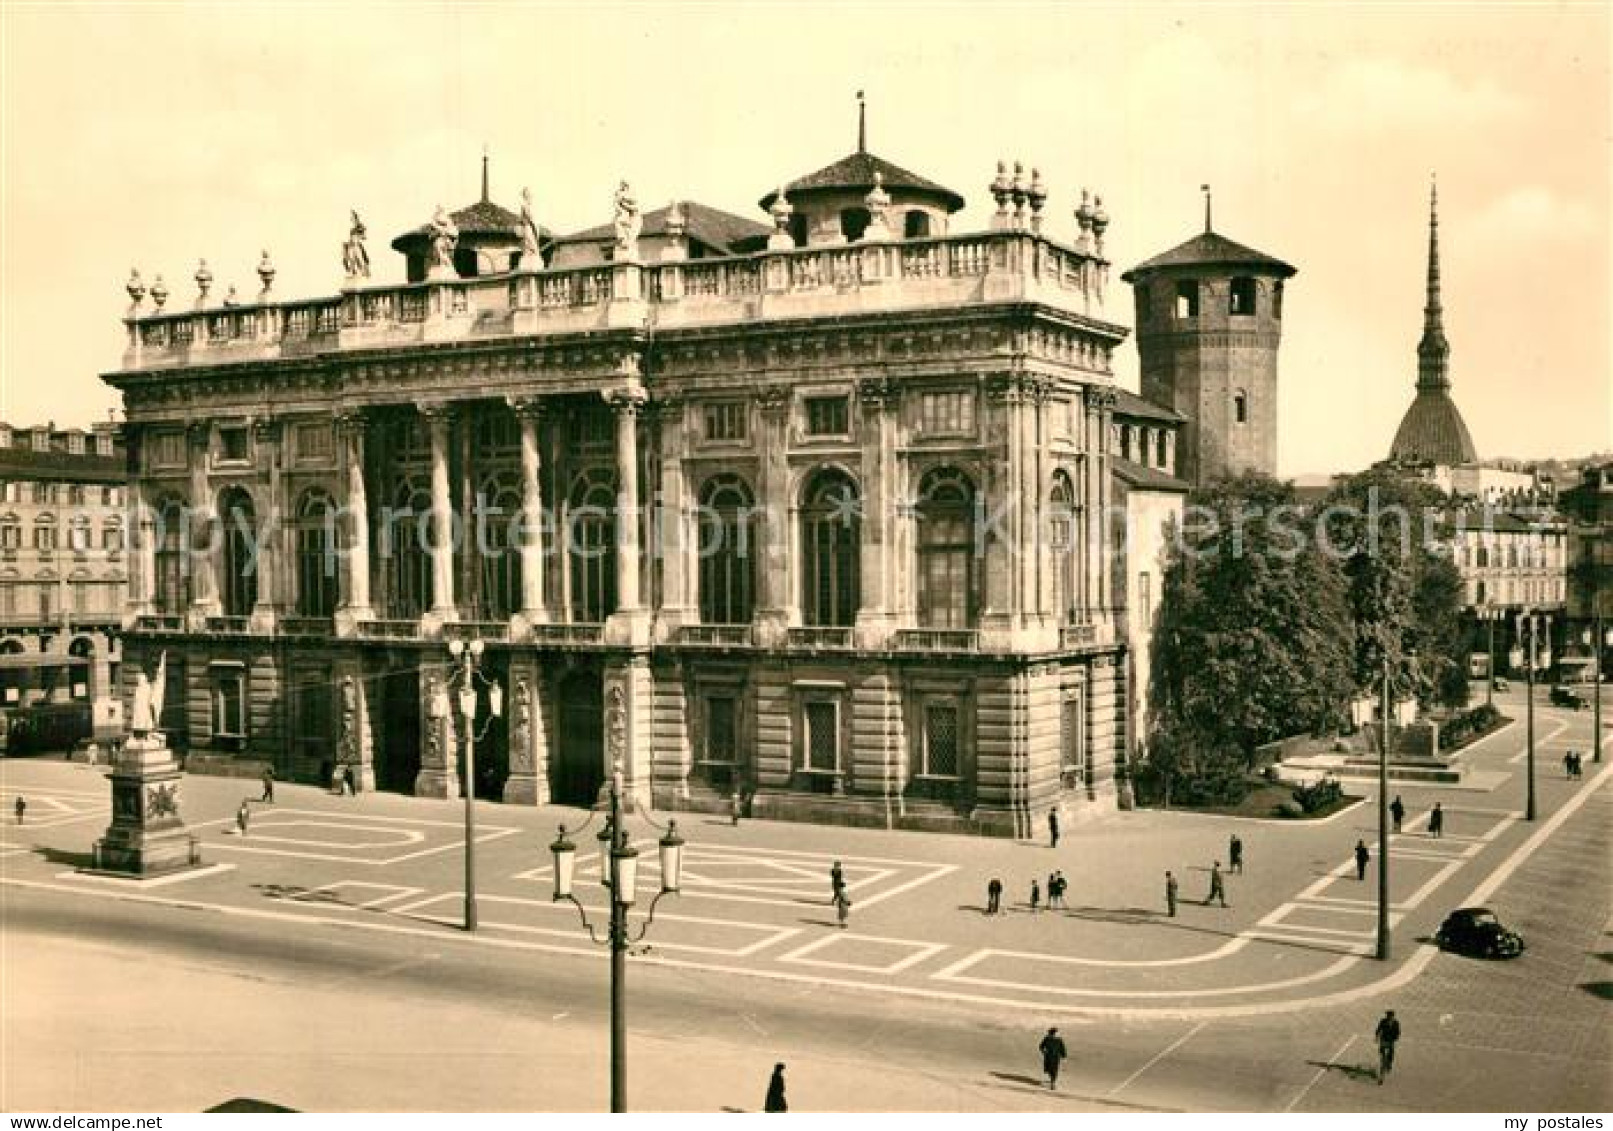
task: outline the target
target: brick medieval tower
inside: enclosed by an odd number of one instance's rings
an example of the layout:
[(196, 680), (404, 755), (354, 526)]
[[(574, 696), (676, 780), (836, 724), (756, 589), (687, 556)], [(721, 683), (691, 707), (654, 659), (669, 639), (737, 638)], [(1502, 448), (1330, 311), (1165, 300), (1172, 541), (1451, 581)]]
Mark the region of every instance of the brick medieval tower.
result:
[(1210, 200), (1206, 195), (1205, 232), (1175, 248), (1149, 259), (1122, 276), (1134, 288), (1142, 397), (1173, 409), (1185, 416), (1177, 474), (1196, 485), (1249, 470), (1275, 475), (1277, 444), (1277, 382), (1284, 281), (1297, 272), (1291, 265), (1225, 238), (1211, 230)]

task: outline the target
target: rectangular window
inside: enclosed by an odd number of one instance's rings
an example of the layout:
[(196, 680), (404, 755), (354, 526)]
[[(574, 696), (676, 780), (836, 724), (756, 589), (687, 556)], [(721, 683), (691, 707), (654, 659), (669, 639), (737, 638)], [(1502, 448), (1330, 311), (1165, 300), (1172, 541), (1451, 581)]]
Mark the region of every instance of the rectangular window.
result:
[(76, 553), (84, 553), (89, 549), (90, 539), (90, 532), (85, 526), (74, 526), (69, 529), (69, 541), (70, 549)]
[(741, 402), (722, 402), (706, 405), (705, 410), (705, 439), (714, 442), (743, 442), (748, 436), (748, 421), (747, 406)]
[(706, 711), (705, 759), (714, 762), (732, 763), (738, 761), (737, 722), (737, 704), (734, 698), (727, 696), (712, 696), (705, 699)]
[(20, 586), (15, 583), (7, 581), (0, 581), (0, 614), (11, 615), (16, 614), (17, 604), (17, 592)]
[(805, 741), (805, 763), (808, 770), (832, 772), (839, 768), (839, 706), (836, 701), (819, 699), (804, 703)]
[(56, 527), (49, 525), (36, 525), (34, 533), (34, 546), (36, 550), (47, 551), (54, 550), (57, 545)]
[(1177, 283), (1175, 314), (1177, 318), (1196, 318), (1199, 313), (1199, 283), (1195, 280), (1182, 280)]
[(925, 704), (923, 739), (923, 775), (931, 777), (955, 778), (959, 776), (960, 717), (961, 713), (958, 704), (953, 701), (933, 701)]
[(1235, 315), (1254, 315), (1256, 311), (1256, 280), (1249, 277), (1238, 277), (1231, 280), (1230, 291), (1230, 314)]
[(809, 436), (843, 436), (849, 434), (849, 398), (842, 396), (823, 396), (805, 398), (806, 431)]
[(334, 454), (334, 441), (332, 428), (327, 424), (320, 421), (297, 424), (293, 434), (293, 440), (296, 459), (300, 462), (316, 462), (330, 460)]
[(185, 465), (185, 449), (183, 433), (176, 431), (151, 433), (148, 454), (150, 467), (168, 468), (181, 467)]
[(1061, 706), (1060, 731), (1061, 766), (1061, 783), (1064, 788), (1081, 788), (1086, 784), (1086, 765), (1082, 700), (1079, 692), (1068, 694)]
[(0, 526), (0, 549), (14, 550), (21, 546), (21, 526), (14, 523), (8, 523)]
[(927, 435), (968, 435), (974, 433), (974, 394), (968, 391), (926, 393), (921, 396), (920, 430)]
[(124, 547), (122, 529), (118, 527), (107, 527), (103, 530), (102, 541), (104, 550), (111, 552), (121, 551)]
[(243, 427), (220, 428), (219, 436), (220, 444), (220, 459), (225, 461), (240, 462), (248, 459), (248, 445), (247, 430)]
[(238, 665), (216, 665), (212, 668), (213, 690), (213, 732), (215, 737), (234, 738), (244, 738), (246, 733), (246, 696), (244, 668)]

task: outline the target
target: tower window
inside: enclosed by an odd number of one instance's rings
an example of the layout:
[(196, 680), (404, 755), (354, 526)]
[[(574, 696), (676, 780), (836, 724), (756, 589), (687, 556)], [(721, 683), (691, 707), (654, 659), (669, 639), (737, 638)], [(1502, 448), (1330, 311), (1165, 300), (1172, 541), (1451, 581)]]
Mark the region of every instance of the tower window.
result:
[(1282, 315), (1282, 304), (1284, 289), (1283, 281), (1277, 279), (1273, 286), (1273, 317), (1280, 319)]
[(1256, 311), (1256, 300), (1257, 288), (1255, 279), (1248, 277), (1238, 277), (1231, 280), (1230, 293), (1230, 314), (1235, 315), (1254, 315)]
[(797, 211), (790, 217), (790, 233), (792, 240), (797, 247), (806, 247), (809, 241), (809, 225), (807, 216)]
[(1199, 313), (1199, 283), (1195, 280), (1182, 280), (1177, 283), (1176, 294), (1176, 318), (1196, 318)]
[(840, 216), (841, 230), (847, 241), (854, 242), (862, 238), (871, 221), (870, 213), (866, 208), (858, 207), (843, 209)]
[(1240, 390), (1234, 394), (1234, 408), (1235, 422), (1239, 424), (1247, 423), (1248, 415), (1248, 397), (1244, 391)]
[(931, 219), (928, 213), (916, 210), (910, 210), (904, 214), (904, 238), (925, 238), (931, 236)]

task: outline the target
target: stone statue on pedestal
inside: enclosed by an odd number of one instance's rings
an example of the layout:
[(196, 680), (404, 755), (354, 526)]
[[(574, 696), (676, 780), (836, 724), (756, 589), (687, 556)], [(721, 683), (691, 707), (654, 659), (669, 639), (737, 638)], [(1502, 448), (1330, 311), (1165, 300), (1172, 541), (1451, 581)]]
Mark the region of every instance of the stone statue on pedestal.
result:
[(459, 235), (458, 227), (443, 206), (438, 204), (428, 228), (431, 251), (428, 273), (456, 275), (453, 263), (453, 255)]
[(638, 241), (642, 227), (642, 219), (638, 206), (627, 181), (622, 180), (614, 197), (615, 211), (614, 223), (616, 247), (618, 251), (636, 255)]
[(542, 267), (538, 230), (532, 213), (532, 199), (530, 189), (523, 187), (521, 195), (522, 202), (521, 213), (521, 264), (524, 268), (535, 269)]
[(343, 247), (343, 266), (348, 279), (368, 278), (370, 274), (370, 261), (364, 241), (367, 235), (366, 228), (355, 209), (351, 213), (352, 226), (349, 237)]

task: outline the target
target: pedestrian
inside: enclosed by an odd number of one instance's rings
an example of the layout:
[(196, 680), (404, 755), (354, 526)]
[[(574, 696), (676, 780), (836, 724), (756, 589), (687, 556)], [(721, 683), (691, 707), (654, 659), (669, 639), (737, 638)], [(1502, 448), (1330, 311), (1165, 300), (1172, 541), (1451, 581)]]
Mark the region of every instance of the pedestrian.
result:
[(1055, 871), (1056, 891), (1058, 906), (1062, 909), (1067, 909), (1068, 907), (1065, 897), (1068, 884), (1067, 878), (1063, 875), (1062, 870)]
[(1243, 874), (1243, 844), (1238, 834), (1234, 833), (1230, 836), (1229, 847), (1229, 871), (1238, 874)]
[(1205, 905), (1209, 905), (1212, 900), (1218, 901), (1221, 907), (1227, 907), (1224, 892), (1224, 879), (1219, 867), (1219, 861), (1215, 861), (1212, 865), (1209, 892), (1205, 900)]
[(736, 788), (732, 793), (731, 798), (731, 823), (733, 827), (738, 827), (741, 818), (742, 808), (742, 799), (740, 791)]
[(1375, 1037), (1379, 1054), (1378, 1082), (1381, 1086), (1393, 1067), (1396, 1046), (1401, 1034), (1401, 1028), (1393, 1010), (1388, 1010), (1378, 1023), (1375, 1030)]
[(1362, 839), (1358, 839), (1357, 843), (1354, 849), (1354, 858), (1356, 866), (1358, 881), (1363, 881), (1370, 859), (1370, 852)]
[(1060, 833), (1057, 809), (1050, 809), (1048, 813), (1048, 822), (1051, 846), (1057, 849)]
[(835, 860), (832, 865), (830, 872), (831, 888), (831, 902), (837, 902), (844, 893), (846, 886), (841, 861)]
[(23, 825), (27, 806), (27, 802), (24, 796), (18, 794), (14, 806), (16, 821), (17, 825)]
[(1030, 897), (1030, 908), (1032, 912), (1036, 912), (1040, 910), (1041, 896), (1041, 891), (1038, 881), (1033, 879), (1031, 886)]
[(843, 888), (836, 891), (834, 900), (839, 928), (846, 929), (849, 925), (849, 911), (852, 903)]
[(1576, 750), (1572, 755), (1572, 776), (1574, 780), (1582, 780), (1582, 753)]
[(260, 798), (260, 803), (274, 804), (274, 794), (275, 776), (272, 767), (266, 766), (262, 773), (263, 792)]
[(784, 1077), (785, 1063), (776, 1064), (769, 1082), (764, 1103), (764, 1113), (784, 1113), (788, 1111), (788, 1107), (785, 1095), (785, 1082)]
[(986, 912), (989, 916), (999, 914), (1001, 910), (1001, 897), (1003, 889), (1003, 884), (999, 878), (994, 877), (989, 880), (987, 887), (988, 900)]
[(1396, 794), (1388, 809), (1392, 819), (1394, 833), (1399, 834), (1402, 829), (1402, 825), (1405, 813), (1405, 807), (1400, 796)]
[(1436, 838), (1442, 837), (1443, 829), (1443, 813), (1441, 803), (1436, 802), (1430, 812), (1427, 825), (1429, 836)]
[(249, 806), (249, 800), (243, 799), (237, 811), (236, 818), (239, 834), (244, 837), (247, 836), (250, 817)]
[(1565, 752), (1563, 759), (1564, 772), (1566, 781), (1574, 779), (1574, 752), (1570, 749)]
[(1047, 908), (1051, 910), (1056, 908), (1058, 903), (1058, 892), (1057, 873), (1053, 872), (1048, 875), (1046, 883)]
[(1068, 1056), (1066, 1047), (1056, 1028), (1050, 1028), (1040, 1042), (1039, 1049), (1042, 1057), (1043, 1073), (1047, 1076), (1049, 1088), (1055, 1090), (1062, 1060)]
[(1166, 871), (1165, 876), (1166, 885), (1165, 889), (1168, 917), (1175, 917), (1177, 912), (1178, 892), (1178, 882), (1170, 871)]

